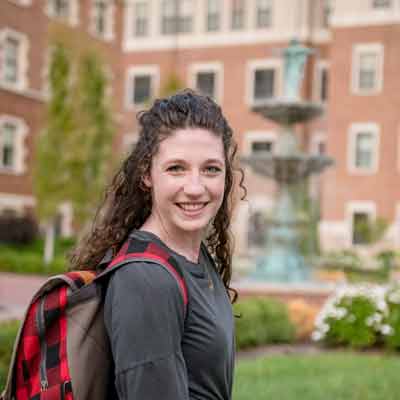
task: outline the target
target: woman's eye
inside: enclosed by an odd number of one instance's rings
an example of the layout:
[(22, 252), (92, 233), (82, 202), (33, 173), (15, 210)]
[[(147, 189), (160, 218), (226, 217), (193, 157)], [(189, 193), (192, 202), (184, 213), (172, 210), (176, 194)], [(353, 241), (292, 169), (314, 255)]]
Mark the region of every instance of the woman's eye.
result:
[(179, 172), (179, 171), (183, 170), (183, 167), (179, 165), (173, 165), (169, 167), (168, 167), (167, 171), (175, 172)]
[(217, 173), (221, 171), (221, 169), (219, 167), (215, 166), (210, 166), (206, 168), (207, 170), (207, 172), (213, 173)]

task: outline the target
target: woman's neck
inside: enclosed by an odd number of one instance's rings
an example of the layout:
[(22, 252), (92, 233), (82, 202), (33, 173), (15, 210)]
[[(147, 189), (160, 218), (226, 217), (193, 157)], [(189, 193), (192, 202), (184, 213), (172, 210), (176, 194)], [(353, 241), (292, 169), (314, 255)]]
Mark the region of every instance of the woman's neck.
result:
[(201, 235), (193, 236), (189, 234), (184, 237), (180, 234), (175, 234), (172, 232), (168, 232), (164, 229), (160, 228), (155, 224), (150, 221), (146, 221), (139, 230), (147, 231), (154, 234), (160, 238), (166, 245), (177, 253), (183, 256), (193, 263), (198, 263), (201, 241)]

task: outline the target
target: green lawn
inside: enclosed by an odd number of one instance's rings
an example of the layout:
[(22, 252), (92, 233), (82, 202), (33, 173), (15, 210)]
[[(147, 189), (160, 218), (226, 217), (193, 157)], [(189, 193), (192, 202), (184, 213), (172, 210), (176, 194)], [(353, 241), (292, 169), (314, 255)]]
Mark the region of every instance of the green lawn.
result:
[(399, 376), (400, 364), (400, 357), (396, 356), (347, 353), (343, 352), (331, 352), (315, 355), (276, 355), (263, 358), (253, 361), (237, 361), (236, 369), (233, 400), (240, 400), (330, 400), (396, 400), (400, 398), (400, 380)]

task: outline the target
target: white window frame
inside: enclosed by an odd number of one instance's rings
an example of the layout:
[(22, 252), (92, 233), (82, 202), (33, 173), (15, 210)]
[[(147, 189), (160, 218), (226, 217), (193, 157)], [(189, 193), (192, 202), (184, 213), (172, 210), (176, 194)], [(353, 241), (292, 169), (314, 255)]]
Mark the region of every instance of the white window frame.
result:
[[(353, 46), (352, 69), (351, 89), (353, 94), (362, 95), (369, 95), (378, 94), (382, 91), (383, 85), (383, 76), (384, 54), (384, 48), (383, 44), (379, 43), (368, 43), (364, 44), (358, 44)], [(363, 89), (359, 87), (360, 65), (360, 58), (363, 53), (372, 53), (370, 52), (376, 53), (378, 59), (378, 63), (376, 73), (376, 83), (374, 88), (370, 89)]]
[(272, 155), (276, 151), (277, 133), (273, 131), (246, 131), (243, 136), (243, 147), (242, 151), (243, 155), (248, 156), (252, 155), (252, 144), (255, 142), (265, 141), (269, 141), (273, 143), (273, 148)]
[(134, 77), (142, 75), (151, 75), (151, 99), (158, 95), (159, 90), (160, 80), (160, 70), (158, 65), (144, 65), (142, 66), (136, 66), (128, 68), (127, 71), (125, 89), (125, 105), (128, 110), (133, 110), (138, 108), (142, 108), (146, 105), (145, 103), (137, 104), (133, 103), (132, 94), (134, 91)]
[[(4, 81), (2, 74), (3, 67), (0, 65), (0, 82), (1, 86), (10, 89), (19, 90), (23, 90), (28, 88), (28, 60), (29, 42), (28, 37), (24, 34), (9, 28), (6, 28), (0, 31), (0, 44), (1, 52), (5, 51), (4, 50), (4, 45), (7, 38), (11, 38), (19, 42), (18, 55), (18, 69), (17, 73), (18, 77), (17, 82), (13, 83)], [(0, 54), (0, 60), (2, 58)]]
[(348, 243), (349, 247), (353, 247), (357, 248), (364, 247), (368, 246), (368, 244), (353, 244), (353, 234), (354, 226), (353, 222), (355, 213), (365, 213), (369, 215), (372, 221), (376, 221), (377, 211), (376, 203), (372, 201), (351, 201), (346, 204), (346, 221), (348, 229)]
[(264, 102), (264, 100), (260, 101), (256, 101), (253, 97), (255, 80), (255, 71), (259, 69), (274, 69), (275, 73), (274, 92), (273, 97), (277, 97), (281, 96), (282, 92), (282, 59), (274, 59), (270, 59), (252, 60), (248, 61), (246, 69), (246, 104), (251, 107)]
[[(28, 133), (28, 127), (24, 120), (20, 118), (14, 116), (8, 115), (0, 115), (0, 130), (2, 130), (3, 125), (7, 123), (11, 124), (16, 126), (16, 135), (14, 145), (15, 152), (14, 157), (15, 164), (12, 168), (0, 166), (0, 174), (5, 174), (22, 175), (26, 171), (26, 167), (25, 163), (27, 150), (25, 144), (25, 139)], [(1, 134), (0, 139), (1, 141)], [(1, 142), (0, 145), (1, 148)]]
[(208, 62), (206, 63), (196, 63), (191, 65), (189, 69), (189, 83), (190, 87), (196, 89), (196, 77), (198, 73), (205, 73), (210, 72), (215, 73), (215, 87), (214, 100), (219, 103), (222, 103), (223, 93), (223, 72), (224, 74), (223, 64), (220, 62)]
[[(371, 122), (367, 123), (355, 123), (351, 124), (349, 131), (348, 142), (348, 170), (350, 174), (357, 175), (369, 175), (374, 174), (378, 172), (379, 163), (380, 135), (380, 128), (378, 124)], [(374, 146), (373, 159), (371, 168), (360, 168), (356, 166), (356, 141), (358, 133), (364, 133), (367, 132), (371, 133), (374, 137)]]
[(249, 10), (247, 7), (249, 4), (248, 0), (241, 0), (243, 5), (243, 26), (239, 28), (234, 28), (233, 23), (233, 10), (234, 12), (233, 1), (235, 0), (231, 0), (230, 2), (229, 15), (229, 30), (233, 32), (242, 32), (246, 31), (247, 28), (248, 30), (248, 18)]
[(91, 0), (90, 19), (90, 25), (89, 32), (95, 37), (103, 39), (107, 41), (112, 41), (115, 36), (114, 32), (115, 24), (115, 0), (104, 0), (107, 5), (105, 20), (105, 31), (102, 33), (98, 32), (96, 26), (96, 11), (95, 4), (97, 0)]
[[(323, 104), (326, 104), (328, 100), (329, 96), (329, 73), (330, 67), (329, 69), (330, 63), (326, 60), (319, 60), (315, 63), (314, 72), (314, 84), (313, 97), (314, 101), (319, 102)], [(328, 76), (328, 86), (327, 90), (328, 98), (324, 100), (323, 101), (321, 97), (322, 79), (322, 73), (324, 69), (327, 72)]]
[[(70, 12), (68, 16), (65, 21), (71, 25), (76, 27), (79, 23), (79, 0), (68, 0), (70, 4), (69, 3), (70, 8)], [(45, 0), (45, 14), (50, 18), (56, 18), (62, 21), (64, 20), (63, 18), (59, 18), (58, 16), (54, 14), (51, 3), (54, 0)]]

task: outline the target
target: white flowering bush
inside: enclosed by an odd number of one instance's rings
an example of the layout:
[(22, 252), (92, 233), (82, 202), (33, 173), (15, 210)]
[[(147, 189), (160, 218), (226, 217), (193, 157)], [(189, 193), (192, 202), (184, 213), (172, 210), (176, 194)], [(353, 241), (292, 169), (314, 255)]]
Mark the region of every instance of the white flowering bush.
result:
[(385, 322), (388, 316), (388, 307), (385, 300), (385, 288), (381, 286), (363, 285), (358, 285), (354, 286), (346, 286), (339, 288), (333, 296), (328, 299), (316, 319), (315, 328), (311, 338), (316, 341), (322, 341), (330, 345), (348, 345), (355, 348), (363, 348), (371, 346), (375, 344), (381, 339), (382, 335), (389, 333), (390, 327)]
[(400, 349), (400, 283), (391, 286), (386, 290), (385, 299), (387, 306), (388, 311), (386, 316), (384, 319), (381, 331), (384, 335), (384, 341), (387, 346), (393, 349)]

